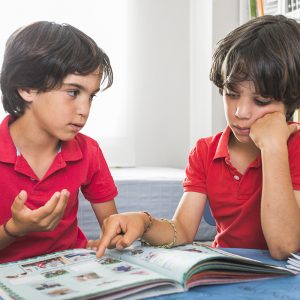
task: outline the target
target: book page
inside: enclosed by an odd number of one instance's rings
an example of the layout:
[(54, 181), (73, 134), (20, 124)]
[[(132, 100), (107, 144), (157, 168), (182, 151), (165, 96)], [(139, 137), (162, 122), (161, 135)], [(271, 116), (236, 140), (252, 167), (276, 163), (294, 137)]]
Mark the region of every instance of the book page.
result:
[(268, 278), (283, 275), (292, 275), (296, 273), (286, 268), (273, 265), (265, 264), (259, 261), (237, 255), (196, 242), (193, 243), (168, 249), (164, 249), (156, 247), (146, 247), (135, 245), (122, 251), (112, 250), (110, 254), (115, 257), (121, 259), (140, 265), (153, 270), (177, 281), (181, 283), (186, 289), (193, 286), (203, 284), (211, 284), (246, 281), (262, 278)]
[(291, 252), (291, 256), (288, 258), (287, 263), (287, 268), (288, 268), (292, 270), (296, 270), (294, 271), (300, 272), (300, 255), (299, 255), (292, 253)]
[[(125, 261), (107, 256), (97, 259), (95, 255), (95, 251), (84, 249), (73, 249), (38, 257), (34, 259), (30, 259), (8, 264), (0, 264), (0, 287), (1, 293), (11, 297), (11, 299), (36, 299), (40, 300), (49, 299), (86, 299), (81, 297), (89, 295), (93, 296), (106, 296), (110, 299), (119, 298), (121, 294), (124, 296), (133, 294), (137, 291), (141, 291), (146, 290), (148, 284), (152, 288), (158, 286), (168, 287), (169, 292), (183, 291), (174, 281), (152, 271)], [(2, 299), (6, 299), (4, 295)]]
[(110, 255), (145, 267), (153, 270), (177, 281), (184, 285), (185, 275), (192, 267), (200, 261), (204, 261), (223, 256), (224, 255), (214, 251), (200, 243), (196, 243), (176, 247), (171, 249), (167, 249), (155, 247), (146, 247), (135, 244), (133, 246), (121, 251), (115, 250), (110, 250)]

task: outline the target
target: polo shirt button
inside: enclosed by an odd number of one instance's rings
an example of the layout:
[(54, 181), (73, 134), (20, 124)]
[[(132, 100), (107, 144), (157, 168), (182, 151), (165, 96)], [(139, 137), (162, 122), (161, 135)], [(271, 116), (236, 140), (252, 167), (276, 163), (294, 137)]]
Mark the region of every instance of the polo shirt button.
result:
[(238, 175), (234, 175), (234, 177), (233, 178), (238, 181), (240, 178)]
[(34, 180), (36, 179), (31, 177), (30, 180), (32, 181), (36, 181)]

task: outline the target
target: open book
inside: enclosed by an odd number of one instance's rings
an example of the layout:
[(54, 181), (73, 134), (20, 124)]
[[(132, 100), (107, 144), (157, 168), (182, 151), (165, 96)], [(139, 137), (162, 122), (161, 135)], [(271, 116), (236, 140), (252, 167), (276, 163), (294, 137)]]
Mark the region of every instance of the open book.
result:
[(267, 264), (236, 255), (195, 242), (195, 243), (168, 249), (150, 247), (134, 246), (122, 251), (114, 250), (107, 251), (107, 256), (97, 259), (94, 251), (83, 249), (75, 249), (58, 252), (12, 263), (0, 264), (0, 299), (37, 299), (41, 300), (48, 299), (91, 299), (97, 297), (104, 299), (116, 299), (123, 298), (138, 299), (170, 293), (182, 292), (199, 285), (219, 284), (230, 283), (297, 274), (298, 272), (290, 269)]
[(291, 255), (288, 259), (287, 264), (287, 268), (288, 268), (295, 271), (300, 272), (300, 255), (294, 254), (295, 253), (291, 253)]

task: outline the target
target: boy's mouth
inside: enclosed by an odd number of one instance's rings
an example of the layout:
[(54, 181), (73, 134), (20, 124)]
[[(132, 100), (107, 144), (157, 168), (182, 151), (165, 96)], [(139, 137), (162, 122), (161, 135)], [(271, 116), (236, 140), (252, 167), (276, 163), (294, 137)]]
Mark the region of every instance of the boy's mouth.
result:
[(250, 129), (251, 128), (247, 127), (233, 126), (236, 132), (241, 135), (249, 135), (250, 133)]
[(78, 132), (84, 127), (84, 124), (78, 123), (71, 123), (69, 124), (73, 131)]

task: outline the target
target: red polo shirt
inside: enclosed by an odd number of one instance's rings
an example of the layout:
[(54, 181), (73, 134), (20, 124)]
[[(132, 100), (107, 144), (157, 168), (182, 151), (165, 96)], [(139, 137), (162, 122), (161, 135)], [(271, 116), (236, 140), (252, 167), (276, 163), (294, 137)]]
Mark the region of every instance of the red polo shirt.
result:
[(29, 208), (34, 209), (38, 208), (46, 203), (56, 191), (60, 191), (65, 188), (71, 193), (63, 216), (59, 224), (53, 231), (47, 232), (35, 232), (18, 239), (9, 246), (0, 251), (0, 263), (16, 260), (70, 248), (74, 248), (85, 247), (87, 241), (85, 236), (79, 227), (77, 221), (78, 199), (78, 191), (81, 190), (86, 199), (94, 203), (98, 203), (112, 200), (117, 194), (117, 190), (103, 155), (96, 141), (82, 134), (78, 133), (74, 139), (66, 142), (62, 143), (60, 152), (58, 153), (51, 166), (43, 178), (39, 180), (22, 155), (18, 155), (16, 148), (12, 140), (8, 130), (8, 125), (10, 118), (6, 117), (0, 126), (0, 172), (1, 176), (0, 185), (0, 224), (5, 223), (11, 216), (11, 206), (17, 194), (22, 190), (27, 191), (28, 197), (26, 204)]
[[(240, 173), (231, 165), (228, 148), (228, 143), (231, 131), (228, 126), (224, 132), (208, 138), (200, 139), (190, 153), (185, 179), (183, 184), (185, 192), (199, 192), (207, 195), (213, 215), (216, 221), (217, 233), (213, 245), (215, 247), (227, 247), (248, 248), (267, 249), (267, 245), (262, 231), (260, 217), (260, 211), (262, 184), (262, 165), (260, 156), (250, 164), (244, 174)], [(292, 182), (294, 190), (300, 190), (300, 131), (291, 136), (288, 142), (289, 159)]]

